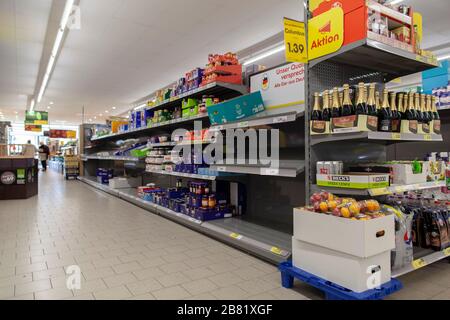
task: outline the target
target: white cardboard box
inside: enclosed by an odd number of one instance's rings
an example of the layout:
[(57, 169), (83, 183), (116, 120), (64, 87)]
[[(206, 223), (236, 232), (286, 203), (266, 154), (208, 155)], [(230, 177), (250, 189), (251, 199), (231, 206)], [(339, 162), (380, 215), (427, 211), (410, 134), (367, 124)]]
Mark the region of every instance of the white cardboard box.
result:
[(117, 178), (110, 179), (109, 182), (109, 187), (115, 189), (134, 188), (135, 188), (142, 185), (142, 178), (127, 178), (115, 177)]
[(361, 258), (318, 246), (310, 244), (294, 239), (293, 238), (292, 249), (293, 265), (298, 268), (343, 287), (358, 293), (372, 289), (388, 282), (391, 280), (391, 255), (390, 251), (383, 252), (368, 258)]
[(366, 221), (357, 221), (320, 213), (311, 212), (297, 207), (294, 211), (294, 239), (316, 245), (359, 257), (367, 258), (391, 250), (395, 248), (395, 224), (393, 215), (378, 218)]
[(413, 173), (412, 164), (408, 163), (390, 164), (384, 166), (392, 167), (393, 184), (397, 184), (406, 185), (412, 184), (423, 183), (427, 182), (427, 170), (428, 162), (422, 162), (423, 168), (422, 173), (416, 174)]

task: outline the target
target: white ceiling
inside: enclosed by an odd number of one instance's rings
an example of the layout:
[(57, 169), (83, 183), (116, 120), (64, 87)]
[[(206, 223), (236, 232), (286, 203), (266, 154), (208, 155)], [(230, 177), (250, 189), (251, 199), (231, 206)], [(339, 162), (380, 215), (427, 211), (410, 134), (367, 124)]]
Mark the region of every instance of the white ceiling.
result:
[[(88, 118), (96, 116), (108, 109), (111, 113), (113, 106), (118, 108), (115, 112), (119, 113), (128, 109), (130, 104), (175, 80), (191, 68), (205, 65), (208, 54), (242, 50), (281, 31), (283, 16), (298, 19), (303, 17), (301, 0), (134, 0), (81, 0), (81, 29), (69, 31), (42, 103), (37, 109), (45, 109), (50, 101), (54, 101), (49, 119), (78, 123), (81, 119), (81, 110), (84, 105)], [(25, 111), (28, 96), (34, 92), (52, 4), (52, 0), (0, 0), (0, 110), (6, 110), (5, 114), (14, 117), (14, 111)], [(450, 42), (450, 25), (448, 0), (404, 0), (424, 14), (424, 48)], [(54, 4), (61, 5), (65, 0), (53, 0)]]
[(191, 68), (206, 65), (208, 53), (221, 53), (243, 49), (279, 32), (282, 28), (282, 16), (288, 16), (299, 19), (302, 14), (300, 0), (286, 0), (281, 2), (277, 0), (238, 1), (208, 0), (151, 0), (81, 0), (81, 30), (70, 30), (57, 63), (42, 104), (44, 108), (49, 101), (55, 101), (51, 116), (65, 120), (80, 119), (81, 109), (84, 105), (88, 119), (114, 107), (118, 107), (117, 113), (129, 109), (130, 104), (175, 80)]
[(47, 24), (50, 12), (52, 0), (0, 0), (0, 110), (4, 113), (6, 117), (14, 115), (15, 111), (24, 112), (29, 95), (33, 94), (37, 76), (47, 28)]

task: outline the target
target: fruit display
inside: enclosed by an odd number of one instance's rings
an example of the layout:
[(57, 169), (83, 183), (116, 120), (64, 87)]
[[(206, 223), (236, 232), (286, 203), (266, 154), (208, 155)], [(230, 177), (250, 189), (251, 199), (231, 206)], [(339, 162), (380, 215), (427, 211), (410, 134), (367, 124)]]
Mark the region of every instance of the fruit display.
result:
[(310, 199), (311, 206), (306, 209), (308, 210), (325, 214), (330, 214), (334, 216), (354, 220), (364, 221), (386, 216), (386, 210), (382, 207), (378, 201), (370, 199), (371, 200), (358, 201), (352, 198), (340, 198), (331, 193), (324, 191), (313, 194)]

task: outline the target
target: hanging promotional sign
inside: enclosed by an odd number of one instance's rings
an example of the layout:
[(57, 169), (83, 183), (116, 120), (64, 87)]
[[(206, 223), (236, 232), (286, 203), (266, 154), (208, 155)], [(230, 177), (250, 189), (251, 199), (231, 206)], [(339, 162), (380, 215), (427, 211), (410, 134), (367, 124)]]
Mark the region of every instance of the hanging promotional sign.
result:
[(272, 109), (304, 104), (305, 98), (305, 85), (304, 81), (305, 71), (304, 65), (300, 63), (292, 63), (276, 68), (251, 76), (250, 81), (250, 88), (252, 93), (260, 90), (266, 109)]
[(286, 61), (289, 62), (296, 62), (307, 63), (308, 59), (306, 39), (305, 23), (286, 18), (284, 18), (284, 34)]
[(25, 131), (32, 132), (42, 132), (42, 126), (40, 125), (35, 125), (25, 124)]
[(48, 112), (42, 111), (26, 111), (25, 118), (25, 122), (26, 124), (37, 125), (48, 125)]
[(68, 130), (50, 130), (48, 135), (50, 138), (54, 138), (71, 139), (75, 139), (76, 137), (76, 131)]
[(344, 13), (342, 7), (335, 7), (309, 20), (308, 27), (308, 39), (309, 43), (308, 48), (308, 53), (309, 61), (338, 51), (342, 46), (344, 42)]

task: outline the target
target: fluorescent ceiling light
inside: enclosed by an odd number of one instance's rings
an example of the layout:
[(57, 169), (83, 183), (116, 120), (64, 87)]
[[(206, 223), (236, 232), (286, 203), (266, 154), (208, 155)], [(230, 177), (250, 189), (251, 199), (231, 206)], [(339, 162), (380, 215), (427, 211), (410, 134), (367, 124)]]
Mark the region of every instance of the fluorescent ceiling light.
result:
[(33, 111), (35, 105), (35, 101), (33, 98), (31, 101), (30, 107), (30, 111)]
[(388, 3), (391, 5), (395, 5), (405, 0), (394, 0)]
[(41, 85), (37, 99), (37, 102), (40, 103), (47, 86), (48, 82), (56, 60), (56, 57), (59, 51), (67, 24), (69, 18), (72, 11), (73, 3), (74, 5), (74, 0), (66, 0), (64, 11), (62, 17), (59, 28), (47, 66), (47, 68)]
[(112, 110), (116, 110), (116, 107), (112, 107)]
[(437, 58), (438, 62), (439, 61), (450, 59), (450, 55), (445, 55), (447, 56), (442, 56)]
[(285, 50), (285, 45), (282, 45), (273, 49), (251, 58), (243, 63), (244, 66), (249, 65), (268, 57)]
[(145, 107), (148, 105), (146, 104), (142, 104), (134, 108), (135, 111)]

